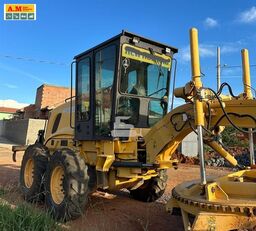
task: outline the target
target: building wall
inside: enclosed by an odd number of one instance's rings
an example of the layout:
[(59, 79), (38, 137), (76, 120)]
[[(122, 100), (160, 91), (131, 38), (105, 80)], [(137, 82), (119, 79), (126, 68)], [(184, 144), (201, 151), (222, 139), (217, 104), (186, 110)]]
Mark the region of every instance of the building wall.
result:
[(37, 108), (41, 109), (46, 107), (49, 106), (54, 106), (58, 104), (64, 103), (65, 99), (69, 98), (70, 96), (70, 88), (66, 87), (53, 86), (44, 84), (37, 89), (36, 101), (35, 103)]
[(0, 136), (3, 136), (4, 134), (4, 121), (2, 120), (0, 120)]
[(30, 105), (24, 108), (24, 116), (23, 114), (24, 119), (35, 118), (36, 116), (35, 109), (36, 111), (36, 106), (34, 104), (30, 104)]
[(35, 107), (40, 109), (41, 107), (42, 101), (43, 89), (45, 85), (41, 85), (41, 86), (37, 88), (36, 96), (35, 103)]
[(198, 155), (198, 151), (197, 136), (194, 132), (192, 132), (184, 138), (181, 144), (181, 153), (187, 156), (196, 156)]
[(12, 141), (15, 143), (23, 145), (27, 144), (31, 144), (35, 142), (37, 138), (38, 129), (39, 130), (44, 128), (45, 120), (37, 119), (19, 119), (21, 120), (16, 120), (4, 121), (4, 132), (3, 136)]
[(38, 132), (38, 130), (40, 130), (44, 129), (45, 125), (45, 121), (47, 120), (37, 119), (29, 119), (28, 122), (28, 128), (27, 132), (26, 141), (28, 144), (31, 144), (35, 142), (37, 138)]
[(27, 129), (28, 123), (28, 119), (23, 119), (21, 120), (16, 120), (4, 121), (4, 137), (5, 137), (11, 141), (18, 144), (22, 144), (22, 145), (26, 144)]
[(8, 113), (0, 112), (0, 120), (7, 119), (8, 119), (12, 118), (13, 114), (12, 113)]

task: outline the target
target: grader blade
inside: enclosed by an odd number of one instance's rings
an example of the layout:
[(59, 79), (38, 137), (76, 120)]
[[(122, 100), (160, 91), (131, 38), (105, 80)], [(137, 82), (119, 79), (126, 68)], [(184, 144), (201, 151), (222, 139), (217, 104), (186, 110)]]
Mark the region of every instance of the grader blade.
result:
[(216, 230), (220, 230), (225, 231), (239, 229), (251, 229), (255, 228), (256, 217), (250, 217), (233, 214), (215, 213), (209, 213), (201, 212), (203, 213), (199, 213), (196, 217), (193, 225), (192, 230), (197, 231), (207, 230), (211, 231)]

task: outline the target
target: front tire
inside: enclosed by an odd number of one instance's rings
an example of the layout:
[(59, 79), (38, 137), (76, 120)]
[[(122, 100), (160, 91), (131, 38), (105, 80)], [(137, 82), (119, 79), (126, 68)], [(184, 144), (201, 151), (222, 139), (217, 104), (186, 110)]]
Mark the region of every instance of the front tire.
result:
[(65, 221), (79, 217), (82, 213), (87, 203), (89, 191), (90, 191), (88, 186), (89, 178), (87, 172), (87, 167), (84, 161), (80, 156), (69, 149), (63, 149), (55, 152), (51, 158), (47, 168), (46, 175), (45, 185), (46, 191), (46, 196), (45, 200), (48, 208), (51, 213), (56, 219)]
[(165, 170), (161, 170), (158, 172), (158, 176), (154, 177), (149, 180), (145, 181), (145, 183), (141, 186), (138, 188), (134, 190), (131, 190), (130, 193), (131, 197), (137, 200), (145, 202), (153, 202), (160, 198), (164, 193), (165, 189), (167, 185), (168, 176), (167, 175), (167, 171)]
[(26, 150), (23, 156), (20, 173), (20, 187), (25, 199), (26, 200), (30, 202), (35, 202), (42, 201), (44, 197), (44, 183), (43, 183), (45, 171), (46, 171), (46, 167), (48, 160), (48, 152), (46, 148), (42, 145), (38, 143), (36, 144), (30, 145)]

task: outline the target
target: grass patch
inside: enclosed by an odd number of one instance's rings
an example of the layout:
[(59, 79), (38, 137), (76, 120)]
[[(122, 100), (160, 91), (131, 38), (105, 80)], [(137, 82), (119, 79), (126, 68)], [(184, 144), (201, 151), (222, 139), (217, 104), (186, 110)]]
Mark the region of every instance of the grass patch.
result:
[(62, 230), (58, 224), (54, 221), (48, 213), (38, 211), (37, 209), (33, 208), (32, 207), (25, 204), (23, 204), (19, 205), (13, 209), (8, 205), (6, 204), (0, 204), (0, 230), (3, 231), (17, 231), (15, 230), (24, 231), (58, 231)]

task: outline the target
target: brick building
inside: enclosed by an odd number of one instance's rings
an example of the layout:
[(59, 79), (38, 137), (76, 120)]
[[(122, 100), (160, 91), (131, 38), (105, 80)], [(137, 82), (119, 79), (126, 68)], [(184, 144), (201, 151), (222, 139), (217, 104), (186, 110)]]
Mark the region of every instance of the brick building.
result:
[(17, 108), (1, 107), (0, 108), (0, 120), (7, 119), (8, 119), (12, 118), (14, 114), (15, 114), (18, 109)]
[(57, 106), (64, 103), (66, 98), (70, 98), (70, 88), (45, 84), (44, 84), (37, 88), (35, 103), (36, 104), (32, 104), (17, 112), (22, 116), (19, 117), (25, 118), (44, 119), (48, 118), (49, 111), (56, 107)]

